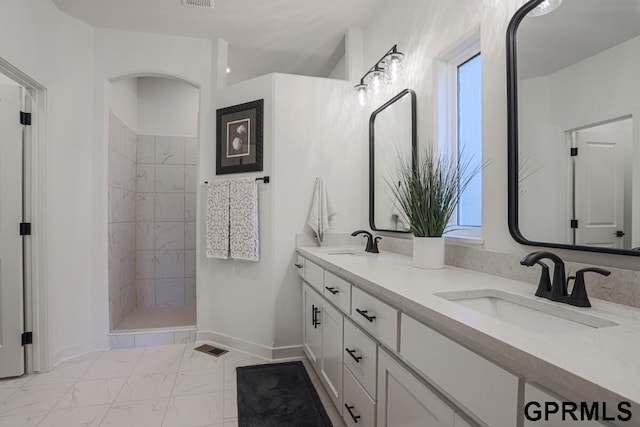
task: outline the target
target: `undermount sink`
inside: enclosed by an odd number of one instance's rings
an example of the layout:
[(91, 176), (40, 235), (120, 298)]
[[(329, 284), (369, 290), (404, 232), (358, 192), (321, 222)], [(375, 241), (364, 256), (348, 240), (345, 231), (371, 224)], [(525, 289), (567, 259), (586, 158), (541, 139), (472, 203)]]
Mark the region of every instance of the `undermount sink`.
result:
[(504, 322), (533, 332), (545, 334), (554, 333), (563, 333), (615, 326), (614, 322), (551, 303), (492, 289), (439, 293), (435, 295), (480, 313), (494, 318)]

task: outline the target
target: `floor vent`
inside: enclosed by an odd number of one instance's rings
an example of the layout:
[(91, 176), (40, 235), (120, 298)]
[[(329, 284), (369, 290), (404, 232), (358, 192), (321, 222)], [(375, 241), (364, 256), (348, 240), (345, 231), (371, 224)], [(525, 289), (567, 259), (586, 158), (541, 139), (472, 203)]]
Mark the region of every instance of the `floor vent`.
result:
[(208, 8), (214, 8), (214, 0), (181, 0), (182, 4), (189, 7)]
[(223, 355), (229, 351), (222, 349), (206, 344), (198, 347), (194, 349), (194, 350), (217, 357), (219, 357)]

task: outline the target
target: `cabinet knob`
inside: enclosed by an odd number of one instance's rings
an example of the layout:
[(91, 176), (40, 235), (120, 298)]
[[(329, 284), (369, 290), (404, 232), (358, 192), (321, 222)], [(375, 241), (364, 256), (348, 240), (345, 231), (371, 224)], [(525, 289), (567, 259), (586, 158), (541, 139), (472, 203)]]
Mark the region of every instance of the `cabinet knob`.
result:
[(302, 269), (303, 267), (303, 265), (298, 263), (293, 264), (299, 269)]
[(344, 405), (352, 419), (353, 419), (354, 423), (358, 423), (358, 421), (361, 417), (358, 415), (356, 415), (351, 411), (356, 408), (353, 406), (349, 406), (349, 405), (345, 403), (345, 405)]

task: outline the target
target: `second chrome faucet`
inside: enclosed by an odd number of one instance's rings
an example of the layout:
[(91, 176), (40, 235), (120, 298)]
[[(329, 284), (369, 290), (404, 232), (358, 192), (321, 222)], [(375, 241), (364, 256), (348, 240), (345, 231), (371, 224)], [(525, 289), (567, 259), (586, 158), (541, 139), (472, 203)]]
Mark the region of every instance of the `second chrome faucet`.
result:
[[(587, 294), (584, 278), (584, 274), (588, 272), (594, 272), (606, 276), (610, 275), (610, 271), (595, 267), (585, 268), (577, 271), (575, 276), (565, 277), (565, 264), (560, 257), (550, 252), (542, 251), (530, 253), (520, 261), (521, 264), (529, 267), (537, 264), (542, 267), (541, 277), (535, 295), (555, 301), (561, 302), (580, 307), (591, 307)], [(554, 264), (554, 268), (553, 281), (550, 280), (549, 267), (540, 260), (549, 258)], [(573, 290), (569, 296), (568, 292), (568, 281), (574, 280)]]

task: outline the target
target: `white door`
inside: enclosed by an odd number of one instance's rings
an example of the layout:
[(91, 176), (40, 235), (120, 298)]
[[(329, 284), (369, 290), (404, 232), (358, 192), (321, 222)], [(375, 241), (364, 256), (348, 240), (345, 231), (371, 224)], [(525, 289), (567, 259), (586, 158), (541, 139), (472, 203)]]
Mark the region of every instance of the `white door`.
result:
[(24, 374), (24, 353), (21, 341), (21, 335), (23, 331), (23, 288), (22, 239), (19, 233), (19, 227), (22, 217), (22, 126), (19, 121), (21, 100), (21, 90), (19, 86), (0, 85), (0, 377), (18, 376)]
[(320, 367), (320, 374), (328, 392), (334, 403), (337, 408), (342, 408), (342, 391), (343, 369), (343, 318), (342, 314), (328, 303), (324, 303), (321, 316), (322, 336), (322, 355)]
[(623, 248), (625, 227), (624, 220), (624, 183), (625, 179), (624, 156), (624, 147), (622, 135), (584, 131), (578, 131), (576, 140), (578, 148), (578, 154), (575, 160), (575, 214), (578, 224), (575, 243), (579, 245), (616, 248)]

